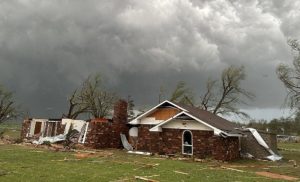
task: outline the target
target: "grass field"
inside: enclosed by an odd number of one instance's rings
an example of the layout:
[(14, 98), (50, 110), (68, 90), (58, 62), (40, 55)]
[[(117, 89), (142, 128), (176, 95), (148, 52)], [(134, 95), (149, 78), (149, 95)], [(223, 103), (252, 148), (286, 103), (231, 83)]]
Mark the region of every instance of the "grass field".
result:
[[(42, 148), (36, 148), (32, 146), (0, 144), (0, 182), (11, 181), (123, 181), (137, 181), (134, 176), (140, 176), (159, 181), (248, 181), (281, 181), (257, 175), (254, 172), (263, 171), (268, 171), (300, 178), (300, 168), (294, 168), (292, 163), (288, 161), (292, 159), (297, 161), (298, 165), (300, 164), (300, 152), (296, 151), (280, 150), (285, 159), (279, 162), (260, 161), (250, 160), (243, 160), (227, 163), (223, 163), (215, 161), (195, 162), (191, 160), (187, 161), (176, 160), (161, 158), (157, 156), (144, 156), (128, 154), (124, 151), (120, 150), (107, 150), (99, 151), (95, 154), (87, 158), (78, 159), (73, 155), (77, 152), (57, 152)], [(279, 144), (279, 148), (300, 149), (299, 142), (292, 144)], [(11, 126), (11, 130), (16, 130), (17, 128)]]
[(20, 135), (21, 123), (19, 122), (7, 122), (0, 124), (0, 134), (2, 130), (3, 132), (4, 130), (4, 134), (2, 135), (10, 136), (8, 137), (13, 138), (15, 139), (20, 137)]
[(113, 154), (109, 156), (96, 156), (80, 160), (76, 160), (72, 152), (54, 152), (44, 149), (13, 145), (0, 145), (0, 181), (88, 181), (114, 181), (127, 179), (129, 181), (134, 181), (134, 176), (141, 176), (162, 181), (274, 181), (274, 180), (255, 175), (253, 170), (235, 167), (235, 168), (246, 172), (234, 171), (220, 168), (221, 166), (242, 165), (246, 163), (235, 163), (229, 164), (210, 162), (203, 163), (188, 161), (182, 161), (166, 159), (160, 159), (156, 157), (149, 157), (134, 155), (130, 155), (122, 151), (117, 150), (105, 151)]

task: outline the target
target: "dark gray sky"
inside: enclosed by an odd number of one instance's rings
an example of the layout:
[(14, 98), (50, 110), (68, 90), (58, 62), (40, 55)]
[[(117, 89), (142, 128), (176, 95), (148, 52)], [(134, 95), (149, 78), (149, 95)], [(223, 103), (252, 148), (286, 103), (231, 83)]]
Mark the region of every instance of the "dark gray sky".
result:
[(34, 116), (60, 116), (62, 112), (66, 110), (67, 98), (71, 91), (78, 86), (89, 74), (100, 73), (105, 77), (109, 88), (123, 96), (132, 95), (137, 105), (142, 106), (156, 104), (160, 85), (164, 84), (167, 89), (173, 88), (179, 80), (187, 81), (196, 93), (202, 93), (207, 77), (216, 78), (220, 77), (221, 70), (230, 65), (244, 65), (246, 69), (247, 79), (244, 83), (245, 87), (257, 95), (256, 100), (247, 106), (240, 106), (249, 112), (252, 117), (269, 119), (273, 117), (277, 117), (285, 113), (279, 112), (286, 94), (283, 86), (277, 78), (275, 72), (276, 67), (280, 62), (289, 64), (293, 61), (291, 51), (287, 44), (287, 38), (300, 38), (300, 1), (290, 0), (243, 0), (239, 1), (227, 0), (155, 0), (151, 1), (131, 0), (122, 0), (116, 1), (102, 0), (0, 0), (0, 83), (15, 92), (18, 101)]

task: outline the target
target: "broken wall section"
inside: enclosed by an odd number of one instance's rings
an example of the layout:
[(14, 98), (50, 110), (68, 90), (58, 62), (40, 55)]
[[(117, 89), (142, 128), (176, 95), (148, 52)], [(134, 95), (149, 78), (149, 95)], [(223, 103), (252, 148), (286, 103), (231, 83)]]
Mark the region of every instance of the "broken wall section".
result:
[(94, 148), (122, 148), (122, 142), (121, 144), (120, 133), (124, 134), (128, 137), (129, 128), (127, 125), (127, 102), (123, 100), (120, 100), (115, 104), (114, 109), (113, 119), (111, 120), (100, 118), (92, 119), (89, 125), (85, 142), (85, 146), (91, 147)]
[[(270, 155), (270, 152), (260, 145), (250, 131), (244, 131), (242, 132), (246, 135), (245, 137), (241, 137), (241, 153), (245, 154), (248, 153), (252, 155), (256, 158), (259, 159), (263, 159)], [(260, 131), (258, 131), (261, 136), (272, 151), (278, 154), (277, 147), (277, 141), (276, 134)]]
[[(37, 139), (42, 136), (43, 137), (48, 137), (64, 134), (65, 127), (66, 126), (62, 124), (61, 120), (54, 120), (56, 121), (49, 119), (50, 120), (42, 119), (25, 119), (22, 124), (21, 133), (21, 138), (22, 140), (27, 139)], [(39, 128), (37, 129), (40, 130), (36, 133), (37, 124)]]

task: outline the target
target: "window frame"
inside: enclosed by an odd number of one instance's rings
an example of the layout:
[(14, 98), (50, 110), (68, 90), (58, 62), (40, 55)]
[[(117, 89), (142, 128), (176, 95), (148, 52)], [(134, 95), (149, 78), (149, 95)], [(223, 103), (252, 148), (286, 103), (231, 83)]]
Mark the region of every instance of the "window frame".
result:
[[(187, 155), (193, 155), (193, 135), (191, 131), (189, 130), (184, 130), (182, 133), (182, 154)], [(185, 144), (184, 141), (185, 137), (184, 139), (184, 134), (187, 132), (189, 132), (191, 136), (191, 144)], [(191, 147), (191, 153), (185, 153), (184, 151), (185, 147)]]

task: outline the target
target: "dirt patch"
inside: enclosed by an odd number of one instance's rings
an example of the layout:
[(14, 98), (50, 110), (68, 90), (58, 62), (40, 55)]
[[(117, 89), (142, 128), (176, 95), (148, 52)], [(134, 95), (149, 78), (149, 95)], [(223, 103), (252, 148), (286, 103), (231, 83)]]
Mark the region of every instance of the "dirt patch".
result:
[(279, 174), (268, 172), (256, 172), (256, 174), (262, 176), (271, 178), (276, 179), (280, 179), (292, 181), (298, 180), (298, 178), (293, 177)]

